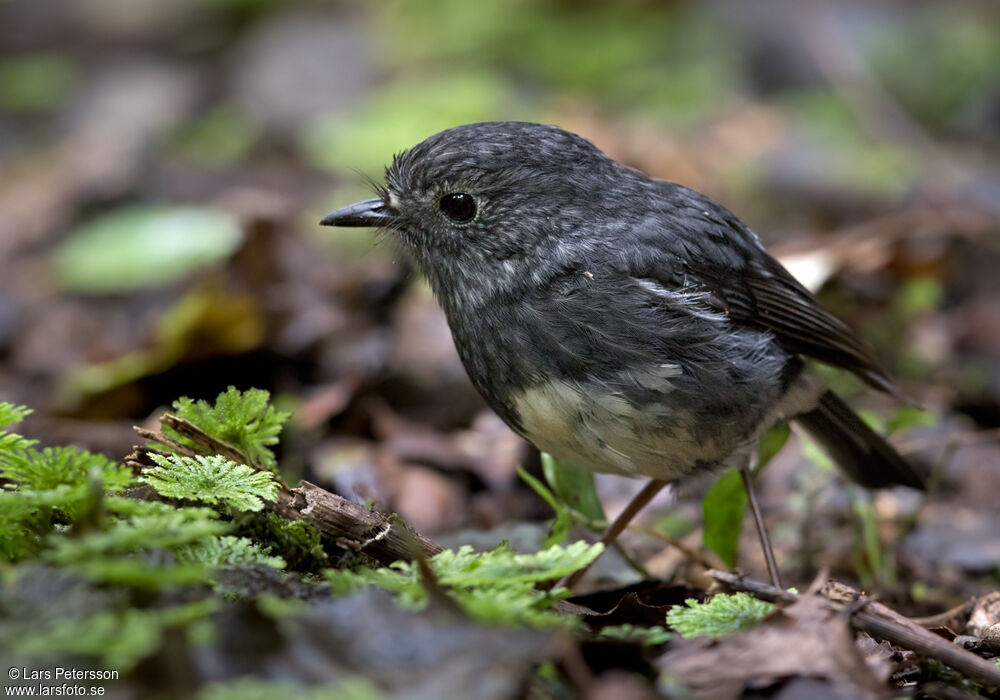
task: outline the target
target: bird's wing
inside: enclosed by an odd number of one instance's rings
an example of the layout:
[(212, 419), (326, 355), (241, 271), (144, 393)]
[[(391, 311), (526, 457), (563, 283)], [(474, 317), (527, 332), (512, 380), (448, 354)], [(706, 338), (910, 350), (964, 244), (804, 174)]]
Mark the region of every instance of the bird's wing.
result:
[[(661, 246), (668, 245), (675, 254), (665, 273), (676, 285), (679, 271), (683, 269), (683, 284), (700, 286), (708, 293), (709, 303), (717, 310), (722, 310), (733, 322), (771, 331), (780, 345), (789, 350), (850, 371), (873, 387), (905, 399), (901, 391), (881, 366), (870, 348), (846, 325), (821, 307), (815, 297), (763, 248), (754, 234), (729, 211), (700, 194), (677, 185), (672, 185), (671, 203), (665, 215), (671, 232), (660, 236)], [(655, 238), (647, 235), (644, 239), (649, 244)]]

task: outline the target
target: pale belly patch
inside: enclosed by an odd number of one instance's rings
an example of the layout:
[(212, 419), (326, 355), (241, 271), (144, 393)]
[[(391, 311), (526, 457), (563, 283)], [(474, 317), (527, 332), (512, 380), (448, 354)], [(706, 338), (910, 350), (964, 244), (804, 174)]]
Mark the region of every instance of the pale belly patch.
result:
[(619, 395), (598, 391), (599, 385), (589, 392), (588, 387), (556, 380), (532, 387), (516, 398), (515, 403), (525, 437), (542, 450), (549, 452), (559, 459), (592, 471), (673, 480), (690, 473), (699, 464), (718, 461), (727, 457), (731, 447), (705, 443), (694, 437), (693, 415), (682, 407), (669, 402), (671, 376), (676, 376), (680, 369), (670, 365), (660, 365), (637, 379), (638, 383), (663, 394), (665, 401), (638, 407)]

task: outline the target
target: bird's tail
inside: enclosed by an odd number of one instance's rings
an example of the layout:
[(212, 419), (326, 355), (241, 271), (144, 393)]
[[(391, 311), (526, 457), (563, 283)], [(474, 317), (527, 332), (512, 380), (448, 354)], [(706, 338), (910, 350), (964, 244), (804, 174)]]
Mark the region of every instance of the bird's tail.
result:
[(897, 485), (903, 485), (922, 490), (928, 478), (915, 465), (908, 462), (883, 438), (875, 432), (839, 398), (829, 390), (822, 395), (817, 407), (811, 411), (796, 417), (796, 421), (814, 438), (852, 480), (868, 488), (879, 488)]

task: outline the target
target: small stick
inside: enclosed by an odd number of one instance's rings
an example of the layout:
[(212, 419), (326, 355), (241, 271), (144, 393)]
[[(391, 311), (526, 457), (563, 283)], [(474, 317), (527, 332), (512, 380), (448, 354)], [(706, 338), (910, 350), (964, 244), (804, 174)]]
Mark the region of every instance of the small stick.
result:
[(165, 413), (159, 419), (162, 427), (170, 428), (180, 435), (189, 439), (208, 454), (218, 454), (243, 464), (259, 468), (260, 465), (251, 464), (246, 455), (235, 447), (214, 437), (203, 431), (192, 423), (173, 414)]
[[(863, 604), (858, 610), (849, 616), (851, 626), (872, 636), (911, 650), (921, 655), (937, 659), (971, 679), (991, 688), (1000, 687), (1000, 667), (938, 636), (884, 605), (861, 596), (860, 592), (835, 582), (831, 582), (823, 588), (822, 594), (833, 606)], [(733, 590), (743, 591), (763, 600), (788, 604), (797, 601), (799, 596), (762, 582), (727, 572), (712, 569), (707, 575)]]

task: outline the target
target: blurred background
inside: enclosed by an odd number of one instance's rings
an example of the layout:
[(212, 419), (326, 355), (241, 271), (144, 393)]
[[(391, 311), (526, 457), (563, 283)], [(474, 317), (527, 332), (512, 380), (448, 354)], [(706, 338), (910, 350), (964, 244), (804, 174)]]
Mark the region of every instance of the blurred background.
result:
[[(867, 497), (849, 491), (816, 451), (791, 444), (765, 473), (764, 500), (784, 563), (806, 575), (824, 563), (855, 578), (899, 579), (915, 599), (946, 603), (997, 578), (1000, 559), (1000, 273), (1000, 5), (988, 2), (689, 2), (658, 0), (620, 2), (453, 0), (384, 3), (257, 0), (1, 0), (0, 5), (0, 398), (35, 408), (24, 434), (123, 457), (135, 440), (130, 426), (150, 420), (180, 395), (211, 399), (228, 385), (267, 388), (295, 416), (282, 441), (282, 470), (402, 515), (426, 534), (473, 542), (473, 530), (496, 528), (484, 541), (540, 537), (551, 511), (515, 475), (518, 463), (537, 470), (539, 460), (488, 411), (467, 382), (433, 297), (390, 243), (365, 230), (322, 230), (316, 222), (334, 208), (365, 197), (391, 156), (443, 128), (479, 120), (520, 119), (553, 123), (586, 136), (618, 161), (706, 192), (738, 214), (829, 307), (865, 336), (926, 413), (901, 408), (834, 375), (830, 381), (857, 400), (909, 453), (941, 466), (942, 482), (926, 503), (908, 492)], [(650, 513), (654, 529), (698, 544), (700, 507), (696, 497)], [(888, 572), (864, 556), (864, 536), (907, 535)], [(611, 511), (636, 485), (602, 477), (599, 490)], [(650, 554), (648, 570), (667, 576), (680, 565), (676, 556)], [(743, 548), (752, 570), (756, 547)]]

